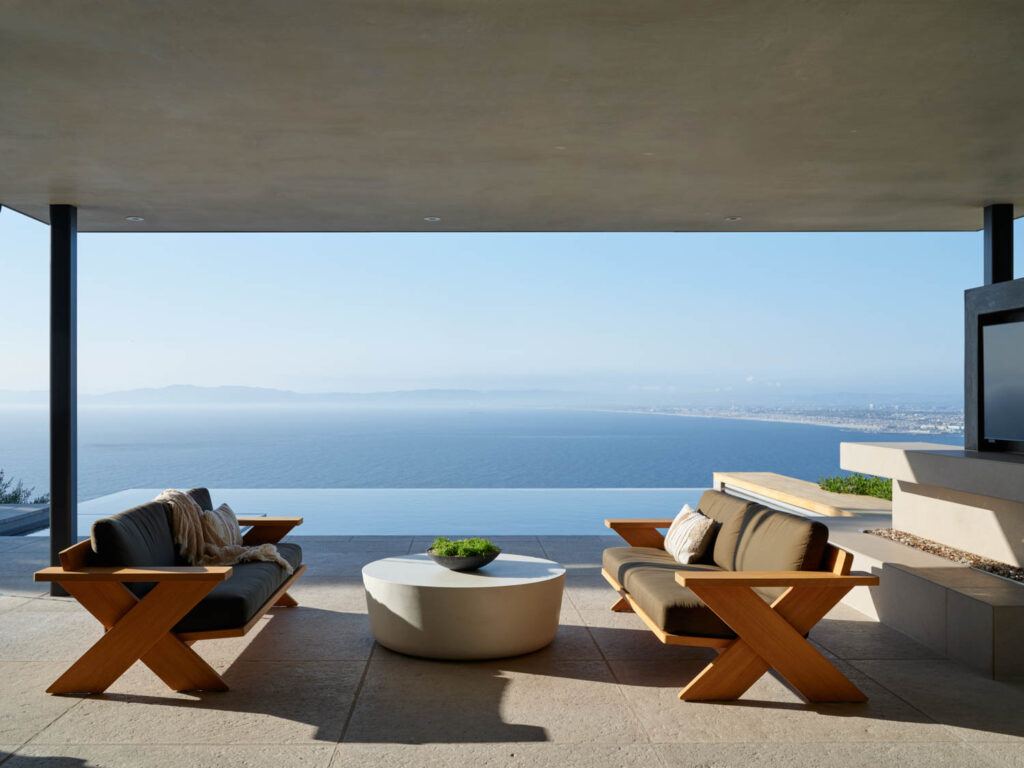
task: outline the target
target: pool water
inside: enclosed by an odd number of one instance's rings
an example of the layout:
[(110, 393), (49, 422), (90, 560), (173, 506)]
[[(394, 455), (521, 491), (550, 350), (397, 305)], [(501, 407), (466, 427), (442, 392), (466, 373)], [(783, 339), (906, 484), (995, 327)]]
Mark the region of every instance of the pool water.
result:
[[(704, 488), (636, 489), (573, 488), (543, 489), (216, 489), (210, 489), (214, 505), (227, 502), (238, 516), (303, 516), (304, 524), (293, 533), (304, 535), (460, 535), (598, 535), (611, 533), (603, 524), (604, 518), (671, 518), (687, 503), (695, 508)], [(79, 504), (78, 533), (85, 536), (94, 521), (153, 499), (164, 489), (128, 489)], [(32, 535), (48, 535), (46, 529)]]

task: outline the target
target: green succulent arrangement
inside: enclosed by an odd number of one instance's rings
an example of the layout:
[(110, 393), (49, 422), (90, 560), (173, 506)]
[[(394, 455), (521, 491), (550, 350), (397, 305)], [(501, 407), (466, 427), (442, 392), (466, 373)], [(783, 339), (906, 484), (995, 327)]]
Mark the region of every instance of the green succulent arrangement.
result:
[(446, 557), (467, 557), (485, 555), (501, 551), (490, 540), (482, 538), (470, 538), (452, 541), (445, 537), (436, 537), (430, 550), (435, 555)]

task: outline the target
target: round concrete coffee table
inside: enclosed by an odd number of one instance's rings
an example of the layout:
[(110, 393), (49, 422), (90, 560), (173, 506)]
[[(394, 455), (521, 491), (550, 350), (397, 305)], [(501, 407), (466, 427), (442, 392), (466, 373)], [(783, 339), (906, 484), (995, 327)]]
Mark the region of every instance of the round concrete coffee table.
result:
[(455, 572), (436, 564), (425, 553), (380, 559), (363, 567), (362, 572), (372, 633), (380, 644), (392, 650), (418, 657), (467, 660), (501, 658), (535, 651), (549, 644), (557, 632), (566, 569), (553, 561), (520, 555), (502, 553), (496, 560), (478, 571)]

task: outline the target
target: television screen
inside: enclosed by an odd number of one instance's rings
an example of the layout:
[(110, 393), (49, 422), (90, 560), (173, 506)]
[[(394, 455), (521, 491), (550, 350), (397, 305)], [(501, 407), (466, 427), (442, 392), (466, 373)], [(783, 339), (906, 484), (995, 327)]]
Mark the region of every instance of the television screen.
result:
[(984, 411), (983, 438), (989, 440), (1024, 441), (1024, 321), (982, 326), (982, 371)]

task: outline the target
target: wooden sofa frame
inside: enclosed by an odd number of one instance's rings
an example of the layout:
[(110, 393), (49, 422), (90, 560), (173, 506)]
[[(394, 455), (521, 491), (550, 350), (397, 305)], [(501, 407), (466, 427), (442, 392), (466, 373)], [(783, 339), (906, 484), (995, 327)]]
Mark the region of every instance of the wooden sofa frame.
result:
[[(102, 693), (140, 659), (174, 691), (227, 691), (229, 686), (190, 646), (197, 640), (244, 636), (272, 606), (293, 607), (299, 604), (287, 592), (306, 569), (302, 564), (242, 628), (174, 634), (171, 629), (218, 584), (231, 576), (234, 569), (228, 566), (127, 568), (85, 566), (92, 543), (85, 540), (60, 552), (61, 567), (51, 567), (35, 572), (36, 582), (57, 582), (105, 626), (105, 634), (47, 689), (50, 694)], [(302, 521), (302, 517), (239, 517), (240, 526), (252, 526), (243, 537), (243, 545), (253, 545), (277, 542)], [(140, 599), (124, 585), (130, 582), (156, 583), (154, 587)]]
[[(824, 558), (827, 570), (771, 572), (733, 571), (677, 572), (675, 581), (692, 591), (737, 634), (737, 638), (719, 638), (671, 634), (661, 629), (612, 575), (602, 568), (602, 575), (620, 595), (612, 611), (634, 611), (664, 644), (712, 647), (720, 654), (679, 693), (679, 699), (690, 701), (737, 699), (772, 667), (810, 702), (864, 702), (868, 698), (806, 639), (809, 630), (855, 586), (877, 586), (879, 578), (865, 573), (851, 573), (852, 554), (829, 544)], [(664, 536), (656, 529), (669, 527), (672, 519), (605, 520), (630, 546), (664, 548)], [(789, 588), (770, 605), (752, 590), (756, 587), (784, 587)]]

